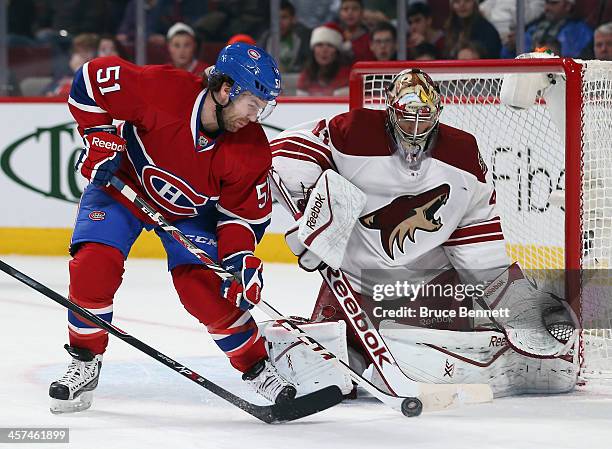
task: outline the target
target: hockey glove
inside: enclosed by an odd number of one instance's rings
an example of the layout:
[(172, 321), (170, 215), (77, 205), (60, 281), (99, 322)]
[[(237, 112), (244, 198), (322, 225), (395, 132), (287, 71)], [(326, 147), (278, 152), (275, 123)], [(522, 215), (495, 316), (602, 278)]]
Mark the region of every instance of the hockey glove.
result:
[(104, 125), (85, 129), (83, 138), (85, 146), (75, 166), (75, 170), (80, 170), (81, 174), (93, 184), (100, 186), (107, 185), (114, 173), (118, 168), (121, 161), (122, 153), (126, 148), (126, 141), (121, 137), (117, 133), (116, 127), (111, 125)]
[(238, 254), (223, 260), (222, 267), (228, 271), (235, 274), (236, 279), (223, 281), (221, 285), (221, 293), (222, 297), (233, 303), (237, 307), (243, 310), (249, 310), (260, 301), (263, 287), (263, 265), (260, 259), (251, 254)]

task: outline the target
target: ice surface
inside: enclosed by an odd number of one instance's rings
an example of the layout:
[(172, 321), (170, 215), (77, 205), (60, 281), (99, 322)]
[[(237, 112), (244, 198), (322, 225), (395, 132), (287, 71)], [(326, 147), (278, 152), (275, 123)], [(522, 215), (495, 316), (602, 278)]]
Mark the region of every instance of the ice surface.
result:
[[(91, 410), (73, 415), (53, 415), (48, 411), (48, 384), (62, 374), (68, 364), (68, 354), (61, 348), (66, 341), (66, 311), (60, 306), (31, 289), (0, 272), (0, 427), (70, 427), (70, 444), (24, 444), (19, 447), (50, 448), (66, 447), (87, 449), (140, 448), (278, 448), (297, 449), (344, 448), (359, 449), (413, 448), (562, 449), (612, 448), (612, 389), (599, 387), (598, 392), (580, 391), (567, 395), (499, 399), (490, 404), (465, 407), (409, 419), (369, 398), (344, 403), (332, 409), (296, 422), (272, 426), (260, 422), (112, 336)], [(114, 323), (131, 334), (234, 392), (264, 404), (248, 390), (207, 335), (204, 328), (184, 310), (174, 292), (163, 260), (132, 259), (127, 262), (125, 278), (115, 301)], [(319, 286), (319, 275), (301, 272), (294, 266), (266, 264), (265, 297), (283, 313), (308, 316)], [(63, 294), (67, 291), (67, 258), (5, 256), (1, 259)], [(256, 320), (265, 318), (256, 312)]]

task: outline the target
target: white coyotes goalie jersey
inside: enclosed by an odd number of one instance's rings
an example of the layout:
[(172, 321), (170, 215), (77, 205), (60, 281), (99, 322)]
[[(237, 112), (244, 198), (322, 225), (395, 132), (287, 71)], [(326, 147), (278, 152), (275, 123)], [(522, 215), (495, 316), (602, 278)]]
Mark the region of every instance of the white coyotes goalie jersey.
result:
[[(381, 270), (370, 281), (381, 282), (380, 276), (394, 268), (393, 280), (399, 278), (412, 282), (428, 281), (432, 277), (423, 271), (455, 268), (481, 279), (480, 270), (488, 270), (488, 282), (509, 266), (500, 219), (496, 212), (495, 192), (473, 135), (440, 123), (436, 141), (417, 176), (401, 167), (397, 158), (390, 154), (391, 142), (385, 130), (386, 111), (358, 109), (328, 119), (308, 123), (282, 132), (271, 143), (274, 167), (296, 199), (303, 198), (305, 189), (310, 188), (325, 169), (333, 169), (362, 190), (367, 196), (366, 206), (352, 232), (341, 267), (357, 290), (362, 292), (361, 283), (369, 277), (363, 270)], [(463, 278), (465, 282), (477, 280)]]

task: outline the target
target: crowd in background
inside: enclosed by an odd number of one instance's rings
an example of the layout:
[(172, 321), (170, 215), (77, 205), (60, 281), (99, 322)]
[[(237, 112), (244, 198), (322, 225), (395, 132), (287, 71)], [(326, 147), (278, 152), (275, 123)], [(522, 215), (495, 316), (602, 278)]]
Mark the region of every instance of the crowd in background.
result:
[[(67, 97), (74, 72), (86, 62), (97, 56), (115, 55), (133, 61), (136, 25), (136, 0), (9, 0), (8, 14), (9, 74), (9, 95), (42, 95)], [(396, 0), (281, 0), (280, 5), (280, 44), (278, 60), (284, 79), (284, 94), (320, 96), (347, 95), (350, 66), (357, 61), (397, 61), (397, 31)], [(145, 0), (147, 63), (166, 64), (200, 75), (215, 61), (218, 51), (228, 43), (247, 42), (272, 51), (269, 0)], [(408, 33), (405, 37), (408, 60), (512, 58), (516, 56), (516, 0), (406, 0)], [(612, 10), (606, 0), (526, 0), (525, 51), (547, 51), (559, 56), (579, 58), (612, 60)]]

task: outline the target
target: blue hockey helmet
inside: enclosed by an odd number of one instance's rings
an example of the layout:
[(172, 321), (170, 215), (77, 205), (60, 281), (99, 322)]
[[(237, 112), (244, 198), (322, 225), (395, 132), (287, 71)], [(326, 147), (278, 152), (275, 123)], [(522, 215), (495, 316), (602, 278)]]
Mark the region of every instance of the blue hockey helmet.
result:
[(230, 77), (234, 82), (230, 92), (230, 100), (244, 91), (248, 91), (264, 101), (270, 102), (275, 101), (281, 91), (281, 75), (274, 58), (261, 48), (243, 43), (237, 43), (224, 47), (219, 54), (215, 65), (208, 77), (224, 74)]

